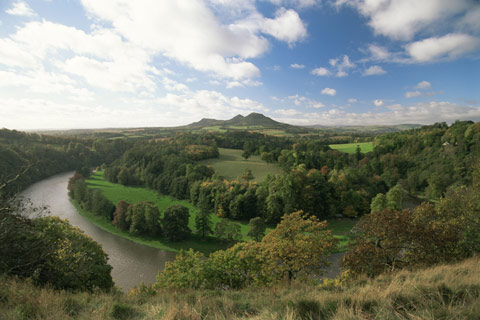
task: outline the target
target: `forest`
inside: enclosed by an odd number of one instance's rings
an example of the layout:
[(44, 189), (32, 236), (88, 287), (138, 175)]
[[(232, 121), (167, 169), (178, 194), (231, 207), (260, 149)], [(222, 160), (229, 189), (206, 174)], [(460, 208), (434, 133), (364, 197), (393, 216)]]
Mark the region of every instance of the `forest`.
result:
[[(107, 135), (49, 135), (0, 129), (0, 167), (1, 253), (0, 272), (3, 276), (30, 280), (36, 285), (71, 291), (115, 290), (106, 255), (98, 245), (80, 230), (57, 218), (44, 216), (28, 218), (21, 214), (24, 206), (15, 196), (31, 184), (61, 172), (75, 171), (68, 184), (68, 194), (75, 205), (115, 228), (134, 237), (149, 237), (165, 243), (208, 243), (210, 249), (203, 252), (180, 245), (176, 258), (159, 271), (156, 282), (152, 287), (138, 286), (136, 295), (175, 289), (216, 290), (248, 290), (252, 288), (266, 288), (292, 282), (307, 285), (321, 278), (332, 252), (345, 252), (341, 262), (342, 273), (334, 280), (324, 280), (323, 287), (340, 288), (364, 277), (371, 279), (405, 270), (418, 270), (446, 263), (457, 263), (476, 256), (480, 248), (480, 123), (458, 121), (449, 125), (442, 123), (391, 133), (368, 133), (359, 138), (355, 133), (341, 133), (342, 140), (323, 135), (274, 136), (245, 130), (215, 131), (176, 130), (163, 137), (113, 138)], [(205, 161), (220, 158), (220, 152), (231, 149), (240, 150), (245, 164), (252, 156), (279, 169), (274, 173), (266, 174), (264, 180), (257, 180), (249, 169), (236, 179), (227, 179)], [(110, 184), (149, 191), (173, 200), (169, 205), (161, 208), (154, 202), (144, 199), (130, 200), (123, 196), (109, 194), (92, 182), (93, 176)], [(339, 239), (328, 225), (339, 220), (351, 221), (354, 226), (348, 234), (347, 245), (339, 249)], [(349, 143), (353, 146), (346, 152), (331, 147), (335, 143)], [(363, 152), (358, 144), (369, 140), (374, 149)], [(185, 201), (190, 205), (177, 204), (176, 200)]]

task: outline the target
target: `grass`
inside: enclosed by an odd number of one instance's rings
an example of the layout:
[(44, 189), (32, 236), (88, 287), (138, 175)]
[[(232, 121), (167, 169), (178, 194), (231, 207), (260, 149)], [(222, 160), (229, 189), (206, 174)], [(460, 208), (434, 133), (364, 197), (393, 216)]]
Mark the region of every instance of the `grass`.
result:
[(359, 143), (339, 144), (333, 144), (328, 146), (333, 149), (338, 150), (347, 153), (354, 154), (356, 151), (357, 146), (360, 146), (360, 149), (362, 153), (367, 153), (373, 151), (374, 146), (372, 142), (362, 142), (364, 143)]
[(297, 283), (285, 283), (269, 288), (249, 288), (241, 290), (170, 290), (154, 291), (146, 287), (140, 287), (127, 294), (118, 293), (86, 292), (74, 293), (37, 287), (28, 281), (12, 278), (0, 277), (0, 319), (104, 319), (162, 319), (166, 320), (181, 319), (214, 319), (218, 320), (235, 319), (269, 320), (278, 319), (292, 320), (311, 319), (365, 320), (370, 319), (421, 319), (425, 320), (444, 319), (479, 319), (480, 307), (480, 258), (476, 257), (453, 265), (442, 265), (422, 270), (412, 271), (401, 271), (397, 273), (384, 275), (374, 279), (363, 278), (335, 285), (313, 285)]
[[(195, 230), (195, 219), (198, 209), (192, 204), (185, 200), (178, 200), (173, 198), (142, 187), (132, 187), (111, 183), (104, 180), (103, 171), (98, 171), (90, 176), (86, 181), (90, 188), (100, 189), (107, 198), (115, 204), (122, 200), (132, 204), (142, 201), (150, 201), (156, 204), (162, 214), (169, 206), (181, 204), (190, 210), (189, 227), (191, 230)], [(74, 202), (78, 212), (99, 227), (108, 232), (135, 242), (144, 245), (163, 250), (177, 252), (181, 249), (187, 249), (192, 248), (198, 251), (208, 254), (217, 250), (225, 249), (226, 245), (212, 236), (202, 239), (198, 236), (194, 234), (187, 240), (180, 242), (169, 242), (150, 236), (135, 236), (127, 232), (121, 230), (112, 225), (110, 221), (103, 217), (99, 217), (81, 208), (78, 204)], [(329, 228), (333, 230), (334, 237), (339, 240), (339, 246), (336, 252), (344, 252), (350, 240), (348, 232), (355, 224), (356, 220), (345, 219), (329, 221)], [(243, 240), (247, 240), (251, 239), (247, 235), (249, 228), (248, 221), (244, 221), (230, 220), (240, 225)], [(223, 219), (211, 213), (211, 220), (214, 225)], [(266, 232), (267, 233), (274, 229), (275, 225), (268, 225)]]
[(220, 157), (219, 158), (200, 161), (199, 163), (212, 166), (214, 169), (217, 175), (222, 176), (228, 180), (239, 180), (244, 172), (248, 168), (251, 170), (254, 177), (254, 181), (263, 181), (267, 174), (280, 174), (282, 171), (278, 165), (265, 162), (258, 156), (253, 155), (246, 160), (241, 156), (243, 152), (242, 150), (219, 148)]

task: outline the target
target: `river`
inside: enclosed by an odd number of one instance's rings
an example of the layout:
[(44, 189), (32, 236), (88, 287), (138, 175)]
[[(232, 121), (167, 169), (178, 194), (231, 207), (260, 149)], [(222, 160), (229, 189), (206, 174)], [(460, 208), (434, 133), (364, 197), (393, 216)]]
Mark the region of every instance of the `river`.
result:
[[(135, 243), (131, 241), (117, 236), (100, 229), (78, 213), (74, 206), (72, 205), (68, 196), (67, 186), (69, 178), (73, 175), (73, 172), (67, 172), (50, 177), (32, 185), (20, 195), (27, 199), (30, 199), (33, 205), (38, 207), (48, 205), (51, 216), (58, 216), (63, 219), (68, 219), (71, 224), (78, 227), (100, 244), (109, 257), (109, 264), (113, 267), (112, 272), (112, 276), (115, 284), (125, 292), (142, 282), (146, 284), (153, 284), (156, 280), (156, 275), (159, 269), (163, 269), (166, 261), (172, 261), (175, 257), (175, 253), (156, 249)], [(328, 268), (326, 277), (335, 277), (339, 271), (338, 262), (343, 255), (343, 253), (332, 254), (330, 258), (332, 265)]]
[(109, 264), (113, 267), (112, 272), (112, 276), (117, 286), (126, 291), (142, 282), (146, 284), (153, 284), (156, 279), (156, 275), (159, 269), (163, 269), (165, 262), (172, 261), (175, 257), (175, 253), (156, 249), (135, 243), (129, 240), (111, 234), (99, 228), (78, 213), (75, 208), (71, 203), (67, 191), (67, 186), (69, 178), (73, 175), (73, 171), (56, 175), (34, 184), (24, 191), (21, 195), (31, 200), (34, 206), (40, 206), (45, 205), (49, 206), (50, 215), (54, 216), (58, 216), (63, 219), (68, 219), (71, 224), (78, 227), (100, 244), (109, 257)]

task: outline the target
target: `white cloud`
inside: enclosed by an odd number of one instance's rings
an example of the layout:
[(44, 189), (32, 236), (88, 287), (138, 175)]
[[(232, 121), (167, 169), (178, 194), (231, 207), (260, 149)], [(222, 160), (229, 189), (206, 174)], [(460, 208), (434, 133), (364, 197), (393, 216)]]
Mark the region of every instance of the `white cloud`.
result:
[(264, 18), (261, 24), (261, 30), (265, 33), (271, 35), (277, 39), (288, 43), (291, 45), (298, 41), (304, 39), (307, 35), (306, 28), (302, 21), (297, 12), (291, 9), (287, 10), (283, 8), (276, 11), (275, 19)]
[(301, 114), (302, 113), (295, 109), (278, 109), (273, 112), (282, 116), (293, 116)]
[(170, 58), (181, 62), (203, 72), (213, 72), (219, 76), (236, 80), (255, 77), (260, 75), (259, 69), (247, 59), (261, 56), (269, 49), (269, 41), (260, 34), (268, 34), (291, 45), (302, 39), (306, 36), (306, 29), (298, 14), (292, 9), (279, 9), (273, 19), (264, 17), (256, 11), (246, 17), (224, 25), (206, 4), (199, 0), (189, 2), (188, 6), (176, 1), (162, 1), (148, 0), (124, 2), (119, 0), (107, 0), (103, 1), (89, 0), (82, 0), (82, 3), (88, 12), (98, 19), (111, 23), (116, 31), (126, 39), (144, 50), (153, 54), (162, 54)]
[(382, 75), (387, 73), (381, 66), (373, 65), (375, 66), (371, 66), (364, 71), (363, 74), (365, 76), (378, 75)]
[(354, 7), (364, 16), (369, 20), (368, 24), (372, 27), (375, 33), (389, 37), (396, 40), (411, 40), (418, 33), (425, 30), (430, 31), (435, 30), (450, 23), (450, 20), (462, 15), (479, 5), (470, 0), (407, 0), (337, 0), (335, 5), (340, 6), (346, 4)]
[(373, 101), (374, 105), (377, 107), (379, 107), (383, 105), (384, 104), (383, 100), (379, 99), (377, 99)]
[(336, 94), (336, 90), (334, 89), (329, 88), (325, 88), (320, 92), (325, 95), (335, 96)]
[(89, 101), (93, 100), (94, 94), (86, 88), (79, 85), (76, 81), (65, 75), (48, 72), (41, 70), (35, 70), (29, 71), (23, 74), (17, 72), (5, 71), (0, 70), (0, 87), (7, 88), (20, 88), (25, 93), (29, 93), (42, 94), (51, 97), (52, 94), (59, 95), (64, 94), (67, 98), (78, 101)]
[(356, 66), (354, 63), (352, 63), (347, 55), (344, 55), (342, 59), (339, 63), (335, 63), (335, 65), (337, 68), (337, 72), (336, 76), (339, 77), (343, 77), (348, 75), (348, 73), (346, 70), (353, 68)]
[(350, 61), (349, 55), (344, 55), (341, 57), (329, 59), (329, 64), (332, 66), (331, 71), (323, 67), (317, 68), (311, 71), (312, 75), (323, 76), (327, 76), (335, 72), (335, 77), (344, 77), (348, 75), (348, 70), (357, 67), (354, 63)]
[(423, 94), (419, 91), (415, 91), (411, 92), (406, 92), (405, 95), (406, 98), (411, 98), (420, 96)]
[(321, 67), (319, 68), (314, 69), (310, 72), (314, 75), (321, 76), (326, 76), (330, 75), (330, 71), (328, 69)]
[(313, 6), (317, 6), (321, 4), (321, 0), (267, 0), (270, 2), (276, 5), (281, 6), (279, 5), (286, 6), (294, 6), (300, 8), (305, 8)]
[(387, 48), (372, 44), (368, 46), (368, 49), (371, 55), (371, 57), (373, 60), (377, 60), (382, 61), (389, 59), (391, 57), (391, 53), (389, 52)]
[(419, 82), (416, 87), (416, 88), (421, 89), (430, 89), (431, 87), (431, 83), (427, 81), (424, 80), (424, 81)]
[(472, 52), (480, 47), (480, 39), (464, 34), (456, 34), (452, 33), (441, 37), (434, 37), (411, 43), (406, 46), (406, 50), (415, 62), (427, 62), (437, 60), (442, 58), (453, 59)]
[(291, 64), (290, 67), (296, 69), (301, 69), (305, 68), (305, 65), (301, 64), (293, 63), (295, 64)]
[(303, 106), (309, 108), (316, 108), (314, 109), (324, 108), (325, 106), (323, 103), (314, 99), (308, 98), (304, 96), (300, 96), (299, 94), (295, 94), (297, 95), (288, 96), (288, 100), (293, 101), (296, 107), (297, 106)]
[(433, 102), (418, 103), (413, 105), (405, 106), (398, 104), (392, 105), (387, 107), (388, 111), (382, 112), (349, 113), (339, 109), (332, 109), (322, 112), (305, 113), (301, 115), (281, 119), (285, 122), (302, 125), (311, 125), (315, 124), (328, 125), (391, 125), (408, 123), (423, 124), (432, 124), (436, 122), (444, 122), (451, 123), (457, 120), (467, 120), (480, 121), (480, 107), (476, 106), (461, 105), (449, 102)]
[(32, 10), (28, 4), (23, 1), (20, 0), (13, 3), (13, 7), (5, 11), (7, 14), (19, 16), (32, 17), (36, 16), (36, 13)]
[(356, 103), (358, 100), (355, 98), (349, 98), (348, 101), (348, 103)]

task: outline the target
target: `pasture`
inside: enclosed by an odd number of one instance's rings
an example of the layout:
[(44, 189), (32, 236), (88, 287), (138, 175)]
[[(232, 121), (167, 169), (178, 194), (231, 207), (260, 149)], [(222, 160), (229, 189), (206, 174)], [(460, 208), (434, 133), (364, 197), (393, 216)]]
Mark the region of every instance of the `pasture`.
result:
[(333, 144), (328, 146), (331, 148), (343, 152), (353, 154), (357, 151), (356, 150), (357, 146), (359, 146), (362, 153), (367, 153), (374, 150), (373, 149), (374, 147), (372, 142), (365, 142), (361, 143), (357, 143), (339, 144)]
[[(193, 204), (186, 200), (178, 200), (168, 196), (159, 194), (155, 191), (141, 187), (132, 187), (108, 182), (104, 180), (103, 171), (98, 171), (90, 176), (86, 181), (89, 188), (100, 189), (106, 197), (116, 205), (121, 199), (131, 204), (142, 201), (150, 201), (156, 204), (162, 214), (169, 206), (180, 204), (190, 209), (189, 228), (195, 232), (195, 219), (198, 209)], [(175, 243), (169, 242), (150, 236), (136, 236), (117, 228), (104, 218), (95, 215), (81, 208), (78, 204), (74, 203), (79, 213), (104, 230), (135, 242), (162, 250), (175, 251), (192, 248), (207, 254), (223, 248), (227, 245), (217, 240), (213, 235), (204, 240), (194, 234), (188, 239), (184, 241)], [(355, 224), (357, 221), (345, 219), (343, 220), (333, 220), (329, 221), (329, 228), (333, 230), (334, 235), (339, 241), (339, 247), (337, 251), (342, 252), (346, 250), (346, 246), (350, 239), (348, 232)], [(241, 233), (244, 240), (249, 240), (247, 234), (249, 230), (248, 221), (244, 221), (230, 220), (241, 225)], [(222, 219), (211, 213), (211, 218), (213, 227)], [(276, 225), (268, 225), (266, 231), (267, 233), (274, 229)]]
[(261, 160), (259, 156), (252, 155), (246, 160), (241, 156), (243, 151), (241, 150), (219, 148), (220, 157), (219, 158), (200, 161), (199, 163), (212, 166), (216, 174), (223, 177), (228, 180), (239, 180), (246, 169), (249, 168), (252, 172), (255, 181), (259, 182), (263, 181), (267, 174), (281, 174), (282, 170), (278, 165), (265, 162), (266, 161)]

